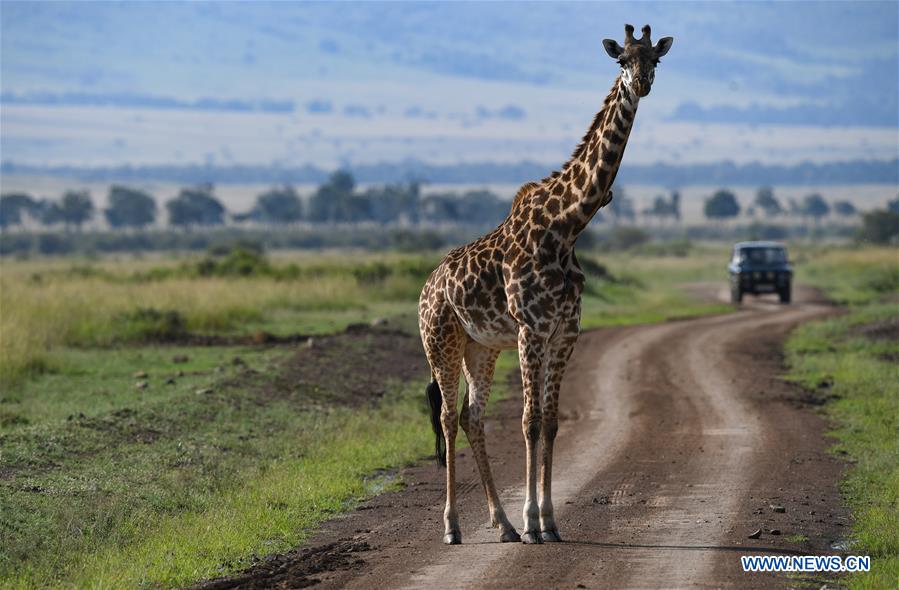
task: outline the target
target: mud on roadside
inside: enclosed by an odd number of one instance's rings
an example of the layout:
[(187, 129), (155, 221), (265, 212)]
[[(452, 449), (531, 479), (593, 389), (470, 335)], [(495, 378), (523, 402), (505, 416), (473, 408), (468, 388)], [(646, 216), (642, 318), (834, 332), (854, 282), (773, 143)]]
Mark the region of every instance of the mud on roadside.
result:
[(303, 337), (296, 345), (295, 350), (263, 376), (254, 368), (246, 367), (225, 385), (229, 387), (246, 387), (261, 405), (271, 400), (297, 397), (313, 401), (317, 404), (357, 407), (375, 404), (383, 398), (396, 383), (418, 379), (423, 381), (428, 375), (428, 367), (419, 336), (386, 325), (353, 324), (339, 334)]

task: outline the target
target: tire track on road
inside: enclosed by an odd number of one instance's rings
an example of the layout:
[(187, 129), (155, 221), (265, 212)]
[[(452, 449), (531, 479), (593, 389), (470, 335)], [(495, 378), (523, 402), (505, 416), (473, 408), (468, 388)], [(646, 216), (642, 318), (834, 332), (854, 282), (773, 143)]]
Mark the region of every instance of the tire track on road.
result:
[[(772, 576), (749, 576), (738, 571), (739, 554), (792, 551), (783, 541), (746, 542), (744, 528), (753, 521), (752, 510), (771, 490), (822, 485), (809, 480), (809, 473), (822, 472), (825, 484), (833, 489), (829, 502), (839, 502), (835, 484), (840, 468), (824, 454), (821, 421), (809, 413), (782, 405), (790, 389), (773, 375), (781, 369), (764, 347), (776, 347), (792, 325), (832, 312), (832, 308), (808, 302), (808, 293), (800, 289), (796, 300), (807, 302), (786, 306), (750, 299), (738, 313), (644, 326), (599, 330), (582, 334), (564, 381), (553, 485), (557, 519), (565, 543), (534, 546), (498, 543), (498, 531), (489, 527), (486, 505), (474, 464), (466, 450), (460, 453), (458, 478), (466, 492), (458, 498), (464, 544), (452, 547), (442, 546), (443, 472), (431, 464), (405, 470), (406, 490), (377, 497), (353, 513), (325, 524), (307, 552), (332, 544), (368, 547), (356, 553), (339, 552), (332, 565), (313, 566), (312, 571), (323, 588), (418, 588), (422, 587), (495, 588), (524, 585), (554, 588), (686, 588), (753, 587), (778, 581)], [(524, 467), (519, 398), (497, 403), (491, 413), (487, 447), (507, 512), (520, 531)], [(310, 580), (306, 552), (283, 560), (281, 579), (290, 580), (290, 567), (298, 568), (298, 586)], [(258, 579), (246, 574), (238, 586), (271, 588), (263, 570)], [(791, 445), (809, 462), (801, 470), (791, 463)], [(774, 389), (773, 393), (757, 392), (762, 386)], [(782, 401), (772, 409), (768, 398)]]

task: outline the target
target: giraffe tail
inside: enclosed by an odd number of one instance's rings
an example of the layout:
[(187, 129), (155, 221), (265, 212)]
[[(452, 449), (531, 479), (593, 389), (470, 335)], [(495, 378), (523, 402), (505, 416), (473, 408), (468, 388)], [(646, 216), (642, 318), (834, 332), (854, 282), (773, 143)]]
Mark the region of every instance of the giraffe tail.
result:
[(445, 438), (440, 419), (442, 407), (442, 394), (439, 386), (436, 380), (432, 380), (427, 387), (426, 392), (430, 413), (431, 424), (435, 435), (435, 453), (437, 461), (441, 466), (446, 467), (446, 455)]

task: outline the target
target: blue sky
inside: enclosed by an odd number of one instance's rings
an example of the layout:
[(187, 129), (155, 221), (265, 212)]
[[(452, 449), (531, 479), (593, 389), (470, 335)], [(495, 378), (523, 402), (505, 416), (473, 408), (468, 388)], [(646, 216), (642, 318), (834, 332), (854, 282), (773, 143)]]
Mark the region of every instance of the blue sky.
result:
[(3, 2), (0, 6), (2, 42), (2, 159), (31, 164), (268, 163), (333, 165), (417, 158), (433, 162), (534, 160), (551, 163), (563, 160), (589, 123), (618, 70), (601, 48), (602, 37), (623, 38), (623, 23), (652, 24), (655, 37), (672, 35), (676, 42), (658, 70), (652, 94), (643, 101), (628, 152), (629, 161), (681, 163), (724, 160), (773, 162), (826, 161), (897, 157), (899, 2), (433, 3), (63, 3)]

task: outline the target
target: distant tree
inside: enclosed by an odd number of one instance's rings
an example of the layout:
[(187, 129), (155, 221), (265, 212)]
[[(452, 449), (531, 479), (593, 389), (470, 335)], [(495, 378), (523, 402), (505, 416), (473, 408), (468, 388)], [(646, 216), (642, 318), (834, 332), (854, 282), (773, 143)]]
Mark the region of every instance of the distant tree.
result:
[(87, 191), (67, 191), (59, 203), (52, 206), (48, 209), (45, 219), (55, 222), (63, 222), (67, 229), (73, 225), (79, 230), (83, 224), (91, 218), (94, 212), (94, 208), (90, 195)]
[(661, 220), (665, 219), (668, 215), (668, 203), (664, 196), (660, 195), (657, 195), (654, 200), (651, 206), (644, 208), (641, 212), (642, 215), (650, 217), (654, 217)]
[(354, 223), (371, 220), (372, 216), (370, 195), (355, 193), (351, 193), (346, 197), (338, 202), (336, 221), (343, 222)]
[(860, 241), (876, 244), (887, 244), (899, 242), (899, 212), (881, 209), (867, 212), (862, 216), (862, 226), (859, 231), (857, 237)]
[(784, 212), (780, 202), (776, 199), (772, 187), (760, 187), (757, 192), (753, 203), (755, 207), (762, 210), (767, 217), (776, 217)]
[(355, 190), (356, 184), (355, 179), (351, 172), (344, 170), (337, 170), (330, 176), (329, 183), (338, 193), (349, 194)]
[(468, 191), (460, 197), (461, 213), (461, 221), (469, 223), (484, 225), (496, 225), (508, 215), (511, 205), (508, 201), (503, 200), (493, 192), (485, 189)]
[(680, 221), (680, 196), (678, 192), (672, 190), (670, 200), (661, 195), (656, 196), (651, 207), (645, 209), (641, 212), (644, 215), (655, 217), (661, 220), (671, 218)]
[(310, 209), (308, 217), (311, 221), (322, 222), (328, 222), (341, 221), (355, 209), (358, 208), (359, 203), (351, 203), (355, 187), (355, 180), (349, 171), (338, 170), (331, 175), (326, 183), (320, 186), (310, 200)]
[(165, 203), (169, 214), (169, 222), (176, 226), (187, 226), (198, 225), (203, 226), (220, 225), (224, 222), (225, 208), (214, 196), (212, 185), (207, 184), (195, 187), (182, 189), (177, 197)]
[(815, 193), (806, 196), (803, 201), (802, 210), (805, 215), (813, 218), (816, 222), (830, 213), (830, 207), (820, 194)]
[(24, 193), (10, 193), (0, 196), (0, 227), (4, 228), (13, 225), (20, 225), (23, 221), (23, 213), (36, 218), (39, 217), (42, 209), (42, 203), (36, 200), (29, 195)]
[(841, 216), (846, 217), (850, 217), (856, 215), (857, 211), (855, 207), (851, 202), (847, 201), (836, 201), (833, 205), (834, 212)]
[(423, 197), (420, 207), (420, 214), (423, 219), (432, 222), (449, 222), (458, 220), (460, 214), (459, 199), (457, 194), (451, 193), (433, 193)]
[(613, 199), (607, 206), (610, 215), (616, 224), (624, 220), (633, 222), (636, 218), (636, 214), (632, 200), (627, 196), (624, 188), (615, 184), (611, 189), (613, 194)]
[(153, 224), (156, 218), (156, 203), (152, 196), (139, 190), (113, 184), (109, 191), (108, 200), (109, 206), (104, 212), (108, 222), (112, 227), (119, 228), (129, 227), (140, 228)]
[(413, 222), (418, 220), (421, 202), (420, 185), (415, 181), (408, 184), (389, 185), (379, 188), (372, 188), (366, 191), (365, 195), (369, 202), (372, 219), (381, 223), (389, 223), (404, 219)]
[(673, 190), (670, 195), (670, 208), (669, 210), (671, 215), (675, 220), (676, 222), (680, 222), (682, 217), (681, 212), (681, 196), (679, 191)]
[(740, 206), (734, 194), (727, 190), (721, 189), (705, 201), (704, 208), (704, 214), (706, 218), (720, 220), (736, 217), (740, 211)]
[(254, 219), (267, 223), (280, 224), (286, 224), (300, 221), (303, 217), (302, 202), (293, 187), (286, 186), (281, 188), (273, 188), (258, 196), (254, 209), (251, 215)]
[(897, 198), (888, 202), (887, 205), (887, 210), (891, 211), (895, 213), (899, 213), (899, 195), (897, 195)]
[(41, 223), (45, 225), (53, 225), (59, 223), (63, 223), (63, 219), (62, 208), (59, 202), (44, 201), (39, 210), (39, 218)]
[(488, 190), (472, 190), (460, 195), (456, 193), (439, 193), (431, 194), (422, 199), (420, 209), (422, 217), (429, 221), (481, 225), (491, 225), (498, 224), (509, 213), (510, 203)]

